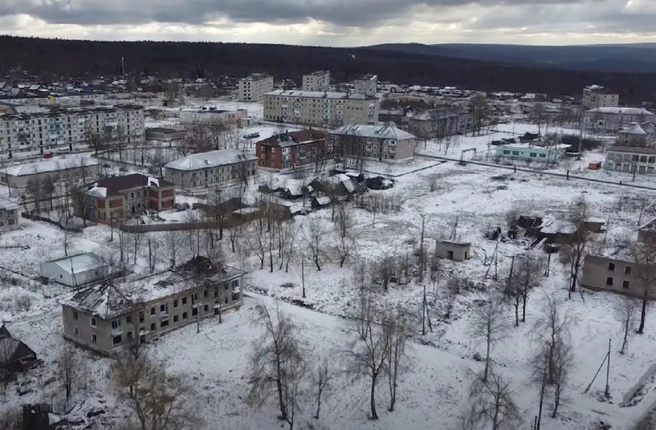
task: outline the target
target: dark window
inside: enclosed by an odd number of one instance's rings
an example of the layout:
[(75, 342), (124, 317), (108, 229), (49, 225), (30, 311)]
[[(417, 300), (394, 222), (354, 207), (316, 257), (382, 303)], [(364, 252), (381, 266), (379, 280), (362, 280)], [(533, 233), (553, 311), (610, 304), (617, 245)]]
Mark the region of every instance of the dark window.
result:
[(96, 318), (91, 318), (91, 319), (90, 323), (92, 327), (96, 327), (97, 323)]
[(166, 311), (166, 307), (165, 304), (161, 304), (160, 307), (160, 312), (164, 312)]
[(92, 344), (93, 342), (94, 344), (97, 343), (97, 338), (96, 334), (92, 334), (91, 337)]
[(127, 339), (129, 340), (133, 340), (134, 336), (133, 332), (131, 331), (129, 332), (127, 332)]
[(118, 335), (119, 336), (114, 336), (112, 340), (113, 344), (116, 345), (122, 343), (122, 336)]
[(204, 312), (206, 312), (206, 314), (209, 310), (209, 308), (207, 304), (205, 305), (204, 306)]
[(179, 318), (178, 315), (175, 315), (173, 318), (174, 323), (178, 322)]
[(126, 318), (126, 323), (132, 323), (132, 316), (130, 315), (129, 314)]
[(142, 323), (144, 322), (144, 313), (143, 311), (139, 311), (139, 322)]
[(198, 309), (197, 308), (193, 308), (192, 311), (192, 316), (196, 316), (198, 312)]
[(73, 310), (73, 318), (74, 320), (78, 320), (79, 316), (78, 312), (75, 310)]
[(632, 273), (632, 269), (631, 266), (626, 266), (624, 270), (624, 273), (628, 275), (630, 275)]
[(150, 313), (151, 315), (155, 315), (156, 311), (154, 307), (152, 307), (150, 311)]
[(151, 331), (155, 331), (156, 329), (156, 324), (154, 323), (152, 323), (150, 327), (151, 329)]
[(606, 281), (606, 285), (608, 286), (612, 286), (613, 284), (613, 279), (612, 277), (608, 277)]
[(161, 325), (161, 328), (167, 327), (169, 325), (169, 321), (168, 319), (163, 321), (162, 321), (160, 325)]
[(610, 271), (614, 271), (615, 269), (615, 264), (613, 263), (609, 263), (608, 266), (608, 270)]
[(204, 290), (204, 297), (208, 297), (208, 290), (206, 290), (208, 289)]
[(182, 305), (186, 305), (187, 303), (187, 299), (188, 298), (184, 297), (182, 299)]
[(183, 312), (182, 317), (183, 320), (187, 319), (188, 315), (187, 316), (187, 312)]
[(174, 309), (176, 307), (178, 307), (178, 300), (176, 300), (178, 299), (174, 300), (173, 305)]
[(627, 280), (623, 281), (623, 285), (622, 285), (624, 289), (628, 289), (630, 285), (629, 281), (625, 281)]

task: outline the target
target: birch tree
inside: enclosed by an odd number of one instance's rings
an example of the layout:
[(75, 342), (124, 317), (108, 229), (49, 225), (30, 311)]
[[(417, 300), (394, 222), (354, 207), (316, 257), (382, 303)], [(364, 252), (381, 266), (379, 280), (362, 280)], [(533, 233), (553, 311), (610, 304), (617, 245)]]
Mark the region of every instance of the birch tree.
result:
[(518, 429), (521, 423), (521, 412), (514, 399), (511, 384), (494, 371), (490, 371), (489, 375), (478, 375), (471, 387), (470, 394), (470, 400), (472, 401), (471, 416), (470, 418), (474, 425), (478, 425), (482, 423), (485, 427), (494, 430), (514, 430)]
[(621, 323), (623, 338), (620, 354), (625, 354), (629, 341), (629, 335), (636, 318), (638, 305), (635, 298), (628, 296), (624, 296), (616, 303), (615, 312), (616, 319)]
[(485, 340), (486, 350), (484, 371), (482, 377), (483, 382), (487, 382), (490, 366), (490, 358), (491, 350), (496, 342), (502, 339), (506, 334), (504, 330), (505, 326), (499, 302), (493, 298), (477, 308), (472, 321), (471, 332), (472, 336), (476, 338), (481, 338)]

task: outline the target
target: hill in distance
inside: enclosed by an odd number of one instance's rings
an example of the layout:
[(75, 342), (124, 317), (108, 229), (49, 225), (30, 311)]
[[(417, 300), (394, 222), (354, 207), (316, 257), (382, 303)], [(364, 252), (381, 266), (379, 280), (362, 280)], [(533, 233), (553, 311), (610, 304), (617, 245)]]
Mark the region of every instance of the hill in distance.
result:
[(409, 44), (385, 44), (366, 47), (368, 49), (419, 54), (461, 59), (498, 62), (535, 67), (546, 67), (566, 70), (632, 73), (656, 73), (656, 43), (555, 46), (510, 45), (496, 44), (440, 44), (428, 45), (411, 43)]

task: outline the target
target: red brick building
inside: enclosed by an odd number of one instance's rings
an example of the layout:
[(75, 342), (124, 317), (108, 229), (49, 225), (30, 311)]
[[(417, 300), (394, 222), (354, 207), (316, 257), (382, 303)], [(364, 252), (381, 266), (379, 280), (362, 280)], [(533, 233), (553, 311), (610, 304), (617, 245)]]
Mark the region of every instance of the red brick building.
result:
[(256, 143), (256, 154), (258, 161), (258, 167), (264, 169), (278, 170), (293, 169), (314, 164), (318, 167), (333, 158), (334, 145), (333, 139), (329, 133), (318, 130), (309, 129), (287, 132), (275, 135)]
[(82, 189), (83, 202), (77, 209), (78, 215), (83, 216), (92, 221), (109, 224), (122, 222), (130, 216), (140, 214), (148, 210), (159, 211), (173, 209), (175, 205), (175, 186), (167, 181), (139, 174), (132, 174), (124, 176), (120, 176), (102, 179)]

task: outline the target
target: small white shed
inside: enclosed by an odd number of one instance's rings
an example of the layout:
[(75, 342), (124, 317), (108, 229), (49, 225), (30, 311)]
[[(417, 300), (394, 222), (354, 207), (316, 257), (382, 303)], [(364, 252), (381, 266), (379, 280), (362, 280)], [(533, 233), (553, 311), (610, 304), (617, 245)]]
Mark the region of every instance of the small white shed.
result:
[(78, 286), (102, 279), (108, 274), (108, 268), (97, 255), (89, 252), (70, 256), (46, 262), (41, 263), (40, 268), (40, 274), (42, 278), (65, 285), (72, 287)]

